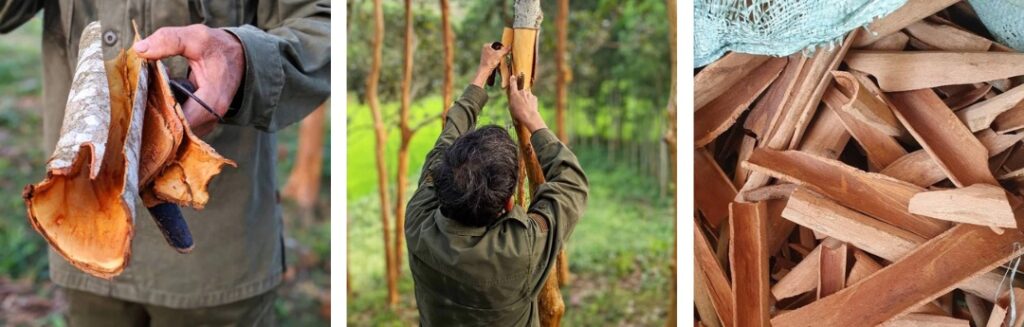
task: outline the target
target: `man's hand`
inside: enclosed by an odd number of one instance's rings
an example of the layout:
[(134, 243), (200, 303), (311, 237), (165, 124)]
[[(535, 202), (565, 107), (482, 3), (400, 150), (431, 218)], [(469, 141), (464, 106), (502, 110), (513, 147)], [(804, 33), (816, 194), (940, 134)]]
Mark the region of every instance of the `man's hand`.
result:
[[(235, 36), (225, 31), (197, 24), (183, 27), (166, 27), (158, 29), (154, 34), (136, 43), (133, 48), (143, 59), (156, 60), (177, 55), (185, 56), (191, 69), (189, 79), (196, 88), (195, 95), (209, 105), (218, 114), (223, 117), (226, 113), (242, 81), (245, 70), (245, 59), (243, 47)], [(201, 136), (211, 132), (218, 122), (217, 118), (190, 98), (183, 106), (183, 111), (194, 133)]]
[(481, 58), (477, 73), (472, 84), (482, 88), (484, 85), (487, 79), (494, 70), (500, 64), (503, 57), (510, 51), (511, 47), (504, 45), (500, 50), (495, 50), (491, 48), (491, 42), (483, 45), (481, 52)]
[(512, 117), (519, 123), (524, 125), (531, 133), (547, 127), (538, 110), (537, 100), (530, 90), (520, 90), (515, 86), (517, 82), (515, 76), (511, 76), (508, 91), (508, 100)]

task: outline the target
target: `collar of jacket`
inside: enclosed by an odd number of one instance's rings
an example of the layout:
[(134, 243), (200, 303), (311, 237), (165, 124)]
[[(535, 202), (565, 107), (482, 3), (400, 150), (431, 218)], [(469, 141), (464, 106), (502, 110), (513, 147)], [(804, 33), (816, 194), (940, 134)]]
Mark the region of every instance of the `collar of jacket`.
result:
[(526, 211), (520, 206), (514, 205), (512, 210), (502, 216), (489, 226), (479, 227), (467, 226), (453, 219), (444, 216), (439, 209), (434, 211), (434, 218), (441, 230), (446, 233), (463, 236), (483, 236), (489, 230), (504, 223), (506, 221), (510, 219), (520, 222), (525, 226), (529, 226), (528, 217)]

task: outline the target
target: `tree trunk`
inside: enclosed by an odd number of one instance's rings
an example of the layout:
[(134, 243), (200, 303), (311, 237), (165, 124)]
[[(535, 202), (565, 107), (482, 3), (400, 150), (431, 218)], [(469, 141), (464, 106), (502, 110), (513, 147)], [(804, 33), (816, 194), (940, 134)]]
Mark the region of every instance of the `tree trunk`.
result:
[(400, 126), (401, 139), (398, 157), (398, 165), (396, 181), (396, 188), (395, 211), (396, 215), (394, 256), (395, 260), (394, 271), (395, 277), (400, 276), (402, 264), (402, 258), (404, 235), (405, 209), (405, 196), (409, 159), (409, 147), (413, 132), (409, 126), (410, 88), (412, 83), (413, 69), (413, 20), (411, 0), (405, 0), (405, 28), (403, 74), (401, 89)]
[[(568, 130), (566, 126), (566, 117), (565, 117), (567, 97), (567, 85), (571, 80), (571, 71), (566, 62), (567, 50), (568, 17), (569, 9), (569, 0), (558, 0), (558, 12), (555, 19), (556, 37), (556, 46), (555, 63), (557, 68), (556, 83), (556, 122), (558, 137), (562, 143), (568, 146), (569, 142)], [(570, 276), (567, 252), (564, 248), (559, 254), (557, 268), (558, 266), (558, 277), (560, 286), (568, 285)]]
[(324, 137), (324, 130), (326, 115), (326, 102), (313, 112), (301, 122), (299, 129), (298, 145), (295, 157), (295, 163), (289, 175), (287, 183), (283, 189), (282, 197), (295, 201), (304, 212), (310, 212), (316, 203), (319, 195), (322, 168)]
[(444, 66), (445, 71), (443, 89), (443, 111), (441, 119), (442, 127), (445, 123), (448, 110), (452, 103), (453, 84), (454, 74), (453, 70), (454, 54), (453, 33), (450, 24), (448, 0), (440, 0), (441, 14), (441, 20), (443, 36), (444, 54)]
[[(538, 33), (543, 17), (539, 0), (515, 0), (514, 6), (512, 58), (513, 64), (513, 74), (522, 78), (524, 89), (530, 89), (535, 78), (535, 74)], [(559, 326), (565, 310), (565, 306), (558, 285), (558, 272), (549, 275), (539, 296), (539, 304), (541, 326)], [(530, 182), (531, 200), (539, 185), (545, 182), (543, 173), (530, 142), (531, 134), (527, 128), (517, 123), (516, 130), (519, 140), (522, 157), (525, 161), (527, 176)], [(510, 89), (517, 86), (509, 85)]]
[(372, 60), (370, 72), (367, 82), (367, 98), (373, 117), (376, 140), (375, 154), (378, 177), (378, 191), (380, 199), (380, 213), (385, 247), (386, 265), (386, 274), (388, 293), (388, 304), (392, 306), (398, 304), (397, 278), (394, 267), (396, 263), (392, 246), (389, 228), (390, 214), (390, 206), (387, 171), (384, 152), (387, 144), (387, 136), (386, 127), (382, 118), (377, 97), (377, 90), (379, 80), (384, 30), (384, 24), (381, 0), (374, 0), (374, 17), (375, 31), (372, 46)]
[[(671, 82), (670, 93), (667, 106), (668, 126), (665, 137), (665, 141), (668, 151), (670, 164), (668, 168), (671, 177), (670, 181), (673, 197), (673, 204), (672, 217), (677, 217), (678, 205), (678, 200), (676, 196), (676, 142), (676, 67), (676, 13), (675, 0), (666, 0), (666, 10), (668, 14), (669, 29), (670, 67)], [(677, 302), (676, 293), (677, 285), (676, 278), (678, 266), (676, 259), (676, 254), (678, 242), (678, 235), (676, 231), (674, 234), (674, 249), (671, 261), (671, 271), (668, 316), (666, 326), (677, 326), (677, 317), (676, 306)], [(673, 230), (675, 230), (675, 224), (673, 224)]]

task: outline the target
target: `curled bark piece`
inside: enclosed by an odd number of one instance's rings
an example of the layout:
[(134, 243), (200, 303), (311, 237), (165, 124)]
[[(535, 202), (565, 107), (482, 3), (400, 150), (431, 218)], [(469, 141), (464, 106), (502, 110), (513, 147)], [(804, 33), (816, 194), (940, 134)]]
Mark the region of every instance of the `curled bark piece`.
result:
[[(97, 277), (110, 278), (121, 273), (128, 263), (135, 211), (135, 198), (138, 193), (138, 166), (143, 112), (148, 83), (143, 61), (131, 50), (121, 52), (117, 58), (107, 62), (102, 61), (100, 34), (102, 29), (99, 22), (93, 22), (86, 27), (81, 38), (79, 61), (62, 128), (62, 144), (59, 144), (49, 162), (47, 176), (41, 183), (27, 186), (23, 194), (31, 223), (56, 251), (74, 266)], [(100, 78), (101, 71), (105, 78)]]
[(959, 0), (909, 0), (906, 4), (890, 14), (874, 21), (866, 27), (869, 33), (862, 33), (853, 45), (856, 47), (862, 47), (872, 43), (888, 35), (896, 32), (957, 2)]
[(989, 127), (996, 118), (1001, 114), (1013, 108), (1024, 101), (1024, 84), (1013, 88), (999, 95), (981, 102), (973, 105), (957, 112), (957, 117), (966, 124), (971, 131), (975, 132)]
[(843, 106), (835, 109), (842, 109), (854, 117), (891, 136), (898, 136), (903, 134), (901, 125), (886, 102), (872, 93), (862, 85), (860, 81), (851, 73), (840, 71), (833, 71), (832, 74), (835, 81), (835, 89), (841, 92), (849, 101)]
[(989, 40), (971, 33), (949, 25), (929, 22), (924, 19), (906, 27), (906, 30), (913, 36), (919, 40), (935, 48), (950, 51), (982, 52), (987, 51), (993, 43)]
[(947, 52), (925, 51), (899, 52), (871, 51), (852, 51), (844, 58), (850, 68), (865, 72), (876, 77), (880, 88), (887, 92), (904, 91), (956, 84), (964, 84), (989, 81), (1015, 76), (1024, 75), (1024, 54), (1018, 53), (988, 52)]
[[(183, 132), (184, 136), (180, 145), (176, 150), (173, 160), (165, 164), (161, 172), (152, 178), (152, 189), (157, 199), (168, 202), (200, 209), (204, 208), (209, 198), (207, 187), (211, 179), (219, 173), (224, 165), (237, 167), (236, 163), (219, 155), (215, 150), (192, 133), (177, 102), (173, 102), (174, 119), (184, 127)], [(166, 70), (161, 63), (156, 62), (149, 68), (154, 71), (153, 97), (172, 99), (173, 95), (168, 84)], [(166, 111), (166, 107), (158, 110)], [(169, 104), (165, 100), (164, 105)]]
[(909, 209), (911, 213), (954, 222), (966, 223), (984, 226), (991, 226), (1011, 228), (1016, 228), (1016, 221), (1005, 192), (1001, 187), (985, 184), (975, 184), (963, 188), (922, 192), (914, 195), (909, 202)]
[(742, 112), (746, 110), (750, 105), (778, 76), (787, 63), (786, 58), (774, 58), (767, 61), (751, 73), (748, 77), (732, 88), (733, 92), (720, 96), (695, 112), (694, 124), (695, 136), (695, 147), (701, 147), (710, 143), (718, 136), (733, 125)]
[(728, 91), (736, 84), (745, 78), (753, 71), (771, 57), (765, 56), (732, 52), (703, 68), (694, 78), (694, 110), (701, 108)]

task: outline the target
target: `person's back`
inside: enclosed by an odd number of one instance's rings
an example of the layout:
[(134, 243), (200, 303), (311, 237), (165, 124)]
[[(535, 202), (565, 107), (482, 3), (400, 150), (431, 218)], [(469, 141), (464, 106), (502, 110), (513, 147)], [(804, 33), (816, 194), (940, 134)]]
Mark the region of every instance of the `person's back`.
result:
[(405, 229), (421, 324), (425, 326), (510, 326), (539, 325), (537, 297), (556, 260), (558, 253), (582, 214), (587, 198), (588, 182), (574, 155), (547, 129), (536, 108), (536, 99), (527, 91), (509, 91), (513, 118), (533, 131), (532, 144), (547, 180), (537, 191), (528, 210), (513, 204), (512, 199), (518, 176), (516, 146), (503, 128), (489, 125), (475, 130), (476, 119), (488, 96), (482, 88), (483, 81), (505, 52), (484, 47), (480, 73), (449, 112), (445, 127), (434, 148), (427, 156), (417, 190), (408, 205)]

